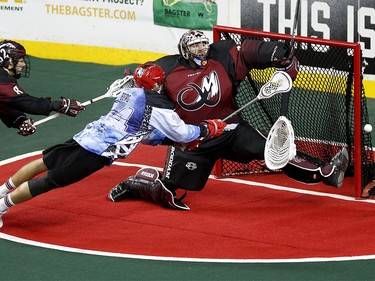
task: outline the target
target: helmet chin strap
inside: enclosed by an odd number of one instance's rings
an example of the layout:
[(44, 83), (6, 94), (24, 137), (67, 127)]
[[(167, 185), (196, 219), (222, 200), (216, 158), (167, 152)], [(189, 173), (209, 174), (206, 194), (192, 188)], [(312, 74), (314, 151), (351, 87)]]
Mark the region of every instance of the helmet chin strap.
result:
[(199, 58), (195, 57), (194, 56), (193, 61), (198, 67), (203, 68), (207, 65), (207, 59), (205, 58)]

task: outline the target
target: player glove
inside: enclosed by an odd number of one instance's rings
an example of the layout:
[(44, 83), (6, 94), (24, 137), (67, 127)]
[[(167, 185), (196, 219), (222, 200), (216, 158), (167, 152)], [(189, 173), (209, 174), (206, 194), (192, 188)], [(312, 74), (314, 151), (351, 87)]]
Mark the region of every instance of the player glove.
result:
[(84, 110), (85, 110), (85, 106), (80, 105), (80, 104), (77, 100), (73, 99), (70, 99), (65, 97), (61, 97), (62, 101), (61, 102), (61, 108), (58, 110), (57, 111), (66, 115), (74, 117), (79, 113)]
[(223, 132), (227, 124), (219, 119), (212, 119), (210, 120), (206, 120), (204, 121), (200, 124), (201, 132), (200, 136), (204, 138), (209, 138), (216, 137), (220, 136)]
[(185, 144), (175, 144), (178, 146), (183, 150), (191, 150), (197, 147), (199, 147), (200, 143), (200, 141), (204, 138), (211, 138), (220, 136), (223, 132), (227, 124), (219, 119), (213, 119), (211, 120), (206, 120), (202, 122), (199, 126), (201, 130), (200, 138)]
[(35, 121), (31, 119), (27, 119), (23, 121), (19, 127), (19, 130), (18, 134), (24, 136), (28, 136), (34, 134), (36, 130), (36, 128), (37, 127), (33, 126), (34, 122)]
[(294, 56), (291, 58), (286, 58), (277, 62), (273, 64), (276, 69), (279, 70), (284, 71), (289, 74), (293, 82), (296, 78), (299, 70), (299, 63), (298, 59)]

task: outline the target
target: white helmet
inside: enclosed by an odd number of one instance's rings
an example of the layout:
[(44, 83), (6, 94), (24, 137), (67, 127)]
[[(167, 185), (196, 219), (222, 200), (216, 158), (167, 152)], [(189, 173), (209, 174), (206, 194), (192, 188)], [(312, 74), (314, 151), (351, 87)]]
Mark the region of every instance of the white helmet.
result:
[(185, 33), (181, 37), (178, 45), (179, 53), (184, 59), (194, 61), (198, 66), (203, 67), (206, 65), (209, 48), (209, 40), (203, 32), (198, 30), (190, 30)]

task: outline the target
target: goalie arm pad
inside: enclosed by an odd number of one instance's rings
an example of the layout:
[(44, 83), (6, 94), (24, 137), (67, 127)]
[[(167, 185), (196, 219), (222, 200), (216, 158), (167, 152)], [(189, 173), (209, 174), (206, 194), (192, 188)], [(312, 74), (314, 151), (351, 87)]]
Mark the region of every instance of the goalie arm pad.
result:
[(285, 43), (276, 41), (266, 42), (255, 40), (245, 40), (241, 46), (241, 52), (244, 60), (246, 64), (249, 68), (256, 68), (263, 69), (269, 67), (273, 67), (273, 62), (280, 60), (286, 57), (289, 52), (289, 45)]

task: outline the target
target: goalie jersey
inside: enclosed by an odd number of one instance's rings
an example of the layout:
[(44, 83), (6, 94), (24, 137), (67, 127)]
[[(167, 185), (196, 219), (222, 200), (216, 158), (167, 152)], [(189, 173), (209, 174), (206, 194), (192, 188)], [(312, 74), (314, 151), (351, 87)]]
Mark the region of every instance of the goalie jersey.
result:
[(111, 110), (104, 116), (86, 125), (84, 129), (72, 138), (85, 149), (96, 154), (110, 158), (112, 162), (118, 158), (125, 158), (141, 143), (152, 145), (156, 145), (161, 144), (166, 137), (173, 141), (181, 143), (187, 143), (197, 139), (200, 135), (200, 126), (188, 125), (183, 122), (174, 110), (173, 105), (166, 95), (161, 95), (156, 92), (138, 88), (131, 88), (129, 89), (124, 89), (116, 99)]

